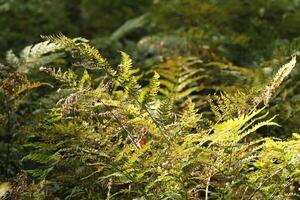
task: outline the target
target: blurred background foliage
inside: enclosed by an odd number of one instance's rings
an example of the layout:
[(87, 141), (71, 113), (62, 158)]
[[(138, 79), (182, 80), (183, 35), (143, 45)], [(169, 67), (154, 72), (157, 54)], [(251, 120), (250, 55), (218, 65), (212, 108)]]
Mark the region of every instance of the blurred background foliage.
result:
[[(16, 63), (12, 62), (17, 56), (31, 71), (20, 71), (28, 75), (28, 79), (36, 81), (43, 80), (42, 74), (32, 63), (22, 59), (22, 50), (25, 46), (42, 41), (39, 35), (45, 35), (62, 33), (70, 37), (82, 37), (88, 39), (95, 46), (115, 65), (120, 59), (118, 51), (127, 52), (133, 59), (146, 83), (148, 74), (157, 71), (162, 73), (161, 79), (168, 83), (180, 78), (180, 74), (185, 70), (191, 70), (202, 77), (188, 84), (186, 91), (182, 88), (175, 88), (178, 93), (191, 94), (195, 103), (200, 107), (200, 112), (211, 115), (207, 101), (207, 95), (219, 93), (225, 91), (247, 90), (250, 86), (265, 84), (278, 68), (288, 60), (292, 54), (299, 54), (300, 42), (300, 0), (196, 0), (72, 0), (0, 0), (0, 66), (1, 70), (10, 65), (17, 67)], [(276, 119), (282, 127), (261, 131), (269, 136), (286, 137), (292, 133), (299, 131), (300, 117), (300, 69), (296, 67), (291, 76), (270, 104), (270, 112), (280, 114)], [(59, 97), (47, 94), (54, 90), (43, 85), (43, 89), (38, 89), (27, 99), (16, 105), (6, 105), (12, 119), (15, 125), (8, 124), (11, 132), (16, 131), (23, 123), (34, 123), (34, 119), (31, 114), (39, 108), (39, 112), (53, 104)], [(42, 65), (67, 67), (69, 62), (68, 56), (61, 53), (50, 56), (47, 61), (43, 61)], [(0, 148), (7, 148), (5, 144), (11, 142), (13, 137), (2, 134)], [(26, 122), (18, 121), (18, 116), (26, 116)], [(0, 162), (6, 159), (7, 155), (1, 154)], [(40, 99), (39, 104), (34, 104), (32, 99)], [(17, 170), (12, 168), (11, 175)], [(11, 151), (18, 152), (17, 147)], [(0, 71), (1, 76), (6, 76)], [(176, 100), (180, 101), (180, 96)]]

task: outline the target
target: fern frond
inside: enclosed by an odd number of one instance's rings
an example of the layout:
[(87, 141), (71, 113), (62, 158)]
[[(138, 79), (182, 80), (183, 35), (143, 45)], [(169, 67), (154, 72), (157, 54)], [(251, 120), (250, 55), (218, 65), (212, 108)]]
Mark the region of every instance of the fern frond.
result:
[(156, 119), (163, 123), (169, 123), (174, 120), (174, 111), (173, 113), (174, 105), (174, 97), (170, 96), (172, 97), (167, 98), (161, 102), (161, 104), (158, 110), (159, 117), (160, 118)]
[(162, 87), (160, 88), (160, 92), (167, 97), (173, 95), (175, 101), (181, 101), (195, 92), (199, 92), (201, 88), (198, 82), (206, 77), (203, 73), (202, 75), (203, 69), (194, 67), (196, 66), (193, 65), (202, 62), (195, 58), (191, 58), (180, 57), (176, 58), (170, 59), (164, 63), (160, 64), (154, 69), (160, 74), (161, 78), (160, 83)]
[(273, 117), (269, 119), (266, 121), (259, 122), (259, 123), (255, 125), (251, 128), (247, 130), (246, 131), (241, 133), (239, 137), (239, 140), (243, 139), (245, 137), (254, 132), (260, 128), (266, 126), (280, 126), (280, 125), (272, 121), (274, 120), (276, 116), (273, 116)]
[(148, 104), (154, 101), (156, 96), (159, 91), (160, 85), (160, 80), (159, 82), (160, 75), (158, 73), (154, 72), (154, 74), (149, 83), (147, 87), (142, 88), (138, 98), (141, 103)]
[[(277, 195), (281, 195), (285, 194), (289, 186), (289, 185), (300, 179), (300, 173), (295, 173), (299, 167), (300, 163), (299, 154), (300, 147), (299, 146), (299, 140), (291, 139), (287, 141), (281, 141), (283, 140), (276, 141), (270, 138), (266, 138), (264, 143), (260, 145), (259, 154), (259, 158), (255, 160), (254, 165), (256, 170), (249, 173), (248, 178), (251, 183), (255, 183), (260, 182), (260, 184), (257, 184), (254, 192), (249, 196), (253, 196), (255, 193), (260, 192), (264, 193), (271, 194), (271, 196)], [(273, 184), (269, 184), (270, 181)]]
[(64, 86), (75, 87), (78, 85), (77, 80), (78, 77), (76, 73), (70, 69), (64, 72), (62, 72), (61, 68), (56, 69), (54, 68), (48, 68), (42, 67), (41, 66), (40, 71), (43, 71), (47, 73), (56, 79), (64, 84)]
[(36, 162), (42, 164), (47, 164), (55, 162), (60, 159), (60, 157), (59, 153), (56, 153), (52, 155), (48, 155), (40, 153), (33, 153), (29, 154), (22, 159), (24, 160), (28, 160)]
[[(211, 106), (212, 110), (216, 116), (218, 120), (230, 119), (230, 118), (243, 115), (248, 114), (254, 110), (256, 110), (258, 105), (263, 101), (266, 105), (277, 88), (279, 87), (285, 77), (289, 75), (291, 71), (295, 66), (296, 62), (296, 56), (293, 56), (290, 62), (281, 67), (280, 69), (274, 77), (269, 84), (263, 87), (255, 88), (250, 89), (252, 90), (244, 91), (238, 91), (232, 94), (224, 92), (219, 96), (215, 96), (214, 99), (210, 98), (209, 103)], [(237, 109), (235, 105), (240, 105)]]
[[(238, 91), (232, 94), (224, 92), (222, 92), (219, 96), (209, 97), (208, 101), (214, 114), (216, 115), (218, 121), (219, 120), (224, 120), (241, 116), (248, 114), (252, 111), (253, 108), (256, 108), (256, 105), (254, 104), (257, 91), (253, 89), (247, 92), (246, 94), (246, 91)], [(237, 108), (236, 105), (240, 105)]]
[(33, 68), (37, 66), (42, 66), (52, 62), (63, 56), (63, 53), (56, 53), (63, 48), (49, 41), (45, 41), (37, 44), (28, 46), (23, 49), (20, 54), (19, 57), (14, 54), (12, 50), (8, 51), (6, 55), (6, 59), (9, 64), (17, 68), (23, 73), (27, 73)]
[(25, 75), (18, 72), (13, 72), (15, 73), (10, 73), (7, 78), (2, 81), (1, 89), (3, 93), (6, 97), (8, 101), (17, 100), (18, 100), (25, 96), (24, 94), (28, 94), (26, 92), (30, 91), (36, 88), (47, 85), (48, 86), (52, 87), (53, 86), (47, 83), (35, 82), (30, 82)]
[(91, 84), (91, 76), (90, 78), (89, 74), (87, 70), (84, 70), (83, 74), (80, 81), (79, 80), (78, 86), (80, 90), (87, 88), (90, 88)]
[(157, 94), (159, 90), (160, 83), (159, 81), (160, 75), (156, 72), (155, 72), (151, 80), (150, 79), (149, 88), (149, 93), (146, 99), (150, 99), (147, 101), (153, 101)]
[(29, 91), (36, 88), (43, 86), (48, 86), (52, 87), (53, 86), (47, 83), (35, 82), (29, 82), (25, 84), (24, 84), (19, 87), (18, 88), (15, 92), (15, 94), (10, 98), (13, 99), (17, 97), (21, 94), (25, 92), (25, 91)]
[(261, 95), (260, 97), (262, 101), (266, 104), (268, 103), (271, 97), (274, 93), (276, 89), (280, 86), (284, 79), (286, 77), (289, 75), (295, 66), (297, 61), (296, 59), (296, 55), (294, 55), (290, 61), (290, 62), (282, 66), (278, 71), (271, 81), (265, 88), (265, 89)]
[(132, 68), (132, 60), (129, 56), (129, 55), (123, 52), (121, 52), (122, 58), (121, 64), (119, 65), (118, 76), (118, 81), (122, 84), (126, 81), (128, 81), (130, 76), (130, 71)]
[(51, 43), (48, 41), (43, 41), (45, 42), (41, 42), (35, 45), (28, 46), (22, 50), (20, 54), (20, 58), (26, 61), (27, 63), (30, 62), (35, 59), (41, 57), (41, 56), (51, 52), (54, 52), (61, 49), (59, 46), (53, 43)]
[[(260, 116), (256, 116), (260, 113), (265, 109), (265, 107), (255, 111), (248, 115), (244, 115), (237, 118), (233, 118), (213, 126), (213, 131), (214, 131), (211, 135), (207, 136), (214, 142), (232, 142), (236, 143), (251, 133), (255, 132), (258, 129), (264, 126), (278, 125), (277, 123), (273, 122), (273, 121), (276, 116), (273, 117), (269, 119), (258, 123), (254, 125), (252, 124), (255, 122), (259, 119), (263, 119), (267, 115)], [(251, 124), (252, 126), (246, 130), (245, 129), (244, 127), (249, 127)], [(253, 119), (252, 121), (250, 120)]]
[(181, 114), (180, 115), (180, 121), (181, 127), (185, 130), (189, 130), (196, 127), (197, 124), (201, 118), (201, 115), (197, 114), (197, 109), (195, 109), (195, 105), (190, 98), (188, 98), (185, 103), (185, 105)]
[(113, 76), (117, 73), (113, 70), (108, 62), (99, 52), (95, 47), (93, 47), (81, 40), (76, 39), (71, 39), (61, 34), (58, 35), (54, 36), (45, 36), (41, 37), (63, 48), (72, 53), (77, 53), (82, 56), (83, 60), (84, 60), (89, 64), (95, 67), (96, 68), (101, 68), (105, 70), (109, 75)]
[(122, 59), (117, 72), (117, 76), (116, 83), (125, 89), (125, 92), (135, 96), (138, 94), (140, 87), (138, 84), (138, 78), (133, 74), (137, 72), (136, 71), (132, 69), (132, 60), (129, 56), (129, 55), (123, 52), (121, 52)]

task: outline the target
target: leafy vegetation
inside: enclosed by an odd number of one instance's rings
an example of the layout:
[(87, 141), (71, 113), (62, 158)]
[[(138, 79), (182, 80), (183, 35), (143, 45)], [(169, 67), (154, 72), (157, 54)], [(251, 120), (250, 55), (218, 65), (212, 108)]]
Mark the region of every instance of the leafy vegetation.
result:
[(1, 51), (6, 53), (0, 54), (0, 151), (0, 199), (188, 199), (299, 199), (300, 177), (299, 90), (299, 73), (297, 62), (300, 44), (297, 35), (300, 27), (298, 21), (300, 1), (271, 0), (263, 1), (217, 0), (195, 1), (161, 0), (137, 2), (116, 0), (108, 1), (25, 1), (0, 1), (1, 24), (7, 23), (8, 18), (15, 17), (0, 34)]

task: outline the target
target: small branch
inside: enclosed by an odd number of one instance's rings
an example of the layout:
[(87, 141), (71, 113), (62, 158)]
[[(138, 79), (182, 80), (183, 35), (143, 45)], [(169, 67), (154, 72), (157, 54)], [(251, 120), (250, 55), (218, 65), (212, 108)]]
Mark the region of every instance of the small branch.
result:
[(211, 176), (209, 176), (207, 181), (205, 193), (205, 200), (208, 200), (208, 196), (209, 190), (208, 191), (209, 188)]

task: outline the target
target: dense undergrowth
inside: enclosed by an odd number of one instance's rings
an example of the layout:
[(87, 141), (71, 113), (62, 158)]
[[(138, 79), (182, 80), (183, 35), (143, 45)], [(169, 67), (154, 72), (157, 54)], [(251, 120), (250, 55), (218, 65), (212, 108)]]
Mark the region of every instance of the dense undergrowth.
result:
[[(71, 3), (67, 0), (50, 2), (56, 7), (49, 7), (50, 1), (33, 1), (10, 0), (0, 2), (0, 24), (5, 24), (8, 18), (15, 17), (0, 34), (0, 151), (0, 199), (267, 199), (296, 199), (300, 198), (299, 72), (297, 61), (300, 44), (298, 36), (300, 29), (298, 21), (300, 2), (280, 0), (256, 1), (229, 0), (225, 2), (216, 0), (198, 1), (194, 0), (146, 1), (139, 3), (129, 0), (98, 1), (78, 0)], [(98, 9), (103, 11), (100, 17)]]

